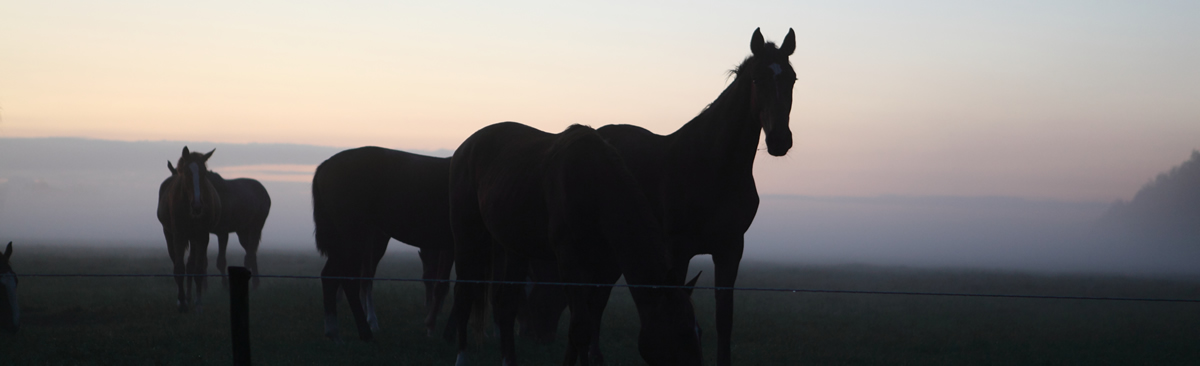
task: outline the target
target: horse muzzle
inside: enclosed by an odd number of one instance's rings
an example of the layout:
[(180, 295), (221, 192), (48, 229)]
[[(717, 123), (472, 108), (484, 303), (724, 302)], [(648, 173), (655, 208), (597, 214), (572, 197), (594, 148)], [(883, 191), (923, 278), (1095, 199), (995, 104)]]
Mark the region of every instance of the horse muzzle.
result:
[(767, 132), (766, 140), (767, 150), (770, 155), (778, 157), (786, 155), (792, 146), (793, 145), (793, 141), (791, 133), (789, 129), (783, 128), (785, 129), (771, 131)]
[(189, 213), (190, 213), (191, 217), (195, 218), (199, 218), (203, 216), (205, 213), (204, 207), (202, 206), (193, 205), (190, 209)]

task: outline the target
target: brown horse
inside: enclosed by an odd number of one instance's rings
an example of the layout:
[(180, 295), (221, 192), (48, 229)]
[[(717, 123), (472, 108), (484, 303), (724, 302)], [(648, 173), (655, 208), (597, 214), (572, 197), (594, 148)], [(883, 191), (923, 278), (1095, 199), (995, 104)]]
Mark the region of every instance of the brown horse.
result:
[[(219, 224), (222, 207), (220, 198), (215, 188), (208, 179), (208, 171), (206, 163), (215, 150), (205, 154), (190, 152), (188, 148), (184, 147), (173, 176), (160, 185), (157, 215), (164, 232), (170, 257), (174, 265), (175, 280), (178, 290), (177, 304), (180, 312), (187, 312), (193, 304), (198, 312), (202, 310), (202, 292), (206, 286), (207, 260), (207, 251), (209, 240), (209, 233)], [(188, 253), (186, 267), (184, 260), (185, 253)]]
[[(449, 224), (448, 179), (450, 159), (431, 157), (377, 147), (369, 146), (339, 152), (319, 165), (313, 178), (312, 190), (316, 245), (319, 252), (328, 258), (321, 276), (346, 277), (373, 277), (391, 238), (418, 248), (424, 269), (423, 279), (448, 280), (453, 263), (453, 239)], [(322, 280), (325, 317), (325, 335), (331, 338), (338, 338), (336, 311), (338, 289), (347, 295), (361, 338), (371, 339), (371, 332), (379, 329), (372, 293), (372, 281)], [(425, 282), (426, 326), (428, 334), (432, 336), (437, 317), (449, 287), (447, 282)], [(369, 330), (361, 324), (369, 324)]]
[[(684, 279), (690, 259), (698, 254), (711, 254), (715, 269), (715, 284), (719, 287), (734, 287), (744, 246), (744, 236), (756, 213), (759, 201), (752, 170), (760, 137), (764, 132), (768, 153), (773, 156), (784, 156), (792, 145), (789, 118), (796, 75), (788, 60), (795, 48), (795, 34), (790, 29), (780, 48), (766, 42), (757, 28), (751, 37), (751, 54), (734, 71), (736, 78), (706, 109), (674, 133), (662, 136), (633, 125), (611, 125), (602, 127), (597, 131), (619, 151), (651, 202), (655, 215), (663, 225), (673, 256), (674, 277)], [(730, 365), (733, 299), (731, 290), (720, 290), (716, 292), (717, 356), (718, 365)]]
[[(650, 205), (617, 153), (590, 127), (576, 125), (559, 134), (550, 134), (512, 121), (484, 127), (463, 142), (452, 157), (450, 172), (450, 218), (454, 236), (456, 269), (459, 280), (485, 280), (491, 272), (496, 280), (524, 281), (531, 259), (554, 260), (563, 282), (613, 285), (623, 274), (629, 285), (684, 285), (670, 277), (671, 259)], [(701, 361), (700, 341), (689, 293), (677, 288), (630, 288), (641, 322), (638, 350), (649, 365), (699, 365)], [(569, 344), (564, 360), (565, 365), (592, 364), (587, 352), (612, 288), (608, 286), (569, 286), (566, 290), (571, 313)], [(513, 326), (522, 298), (523, 285), (496, 285), (492, 303), (504, 365), (516, 365)], [(456, 320), (460, 364), (466, 363), (467, 327), (473, 307), (481, 305), (486, 285), (459, 281), (456, 285), (452, 316)]]
[(16, 291), (18, 283), (17, 276), (12, 267), (10, 261), (12, 254), (12, 242), (9, 242), (6, 247), (0, 258), (0, 331), (16, 333), (19, 329), (20, 309)]
[[(222, 275), (222, 284), (227, 286), (226, 267), (226, 250), (230, 233), (235, 232), (241, 245), (245, 251), (244, 264), (255, 276), (253, 282), (256, 288), (259, 284), (259, 269), (257, 261), (257, 250), (261, 240), (262, 230), (270, 210), (271, 202), (268, 192), (262, 184), (255, 179), (241, 178), (227, 180), (216, 173), (210, 171), (206, 173), (208, 182), (212, 184), (221, 200), (220, 220), (211, 232), (217, 235), (218, 241), (217, 268)], [(166, 185), (178, 172), (168, 161), (168, 167), (172, 174), (162, 184)]]

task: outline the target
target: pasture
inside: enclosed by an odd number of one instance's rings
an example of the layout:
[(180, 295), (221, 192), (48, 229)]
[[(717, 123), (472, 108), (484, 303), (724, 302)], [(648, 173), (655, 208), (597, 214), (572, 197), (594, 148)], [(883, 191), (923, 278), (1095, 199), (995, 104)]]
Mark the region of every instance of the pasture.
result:
[[(1131, 365), (1183, 365), (1200, 363), (1200, 304), (1106, 301), (752, 292), (737, 292), (732, 361), (740, 365)], [(179, 314), (175, 308), (175, 286), (170, 278), (21, 278), (19, 291), (23, 314), (21, 331), (16, 335), (0, 334), (0, 364), (29, 365), (201, 365), (230, 363), (228, 296), (213, 279), (203, 313)], [(343, 344), (323, 338), (320, 282), (301, 279), (262, 279), (260, 288), (250, 293), (252, 355), (255, 365), (403, 364), (410, 365), (453, 364), (455, 346), (424, 334), (423, 285), (415, 282), (376, 282), (375, 295), (382, 329), (372, 343), (357, 342), (348, 310), (339, 312)], [(1036, 274), (991, 271), (859, 266), (786, 265), (747, 261), (742, 266), (738, 287), (769, 287), (1200, 299), (1200, 279)], [(18, 273), (171, 273), (166, 249), (26, 246), (17, 242), (13, 263)], [(627, 290), (616, 289), (604, 318), (602, 344), (610, 365), (641, 365), (636, 349), (637, 319)], [(258, 263), (267, 274), (317, 275), (324, 262), (314, 251), (273, 251), (266, 247)], [(558, 364), (565, 348), (566, 317), (562, 320), (559, 339), (547, 345), (518, 340), (520, 360), (529, 365)], [(712, 291), (697, 290), (694, 298), (703, 331), (706, 365), (715, 363)], [(420, 277), (420, 262), (414, 252), (392, 252), (379, 267), (379, 277)], [(472, 355), (477, 364), (497, 364), (500, 356), (494, 339), (484, 339)], [(712, 286), (712, 272), (707, 256), (694, 260), (691, 271), (704, 270), (699, 285)], [(241, 264), (241, 249), (230, 246), (230, 264)], [(439, 330), (450, 310), (446, 307), (439, 318)]]

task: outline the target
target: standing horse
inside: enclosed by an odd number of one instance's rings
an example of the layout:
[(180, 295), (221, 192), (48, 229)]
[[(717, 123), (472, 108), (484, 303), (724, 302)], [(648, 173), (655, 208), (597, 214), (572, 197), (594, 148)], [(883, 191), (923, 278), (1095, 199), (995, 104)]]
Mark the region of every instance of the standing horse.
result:
[[(449, 158), (437, 158), (377, 147), (363, 147), (340, 152), (319, 165), (313, 177), (312, 190), (316, 245), (319, 252), (328, 258), (321, 276), (350, 277), (373, 277), (391, 238), (418, 248), (424, 269), (423, 279), (448, 280), (453, 263), (453, 241), (449, 221), (448, 186)], [(339, 287), (347, 295), (361, 338), (371, 339), (371, 332), (379, 329), (372, 297), (372, 281), (326, 279), (322, 281), (325, 315), (325, 335), (337, 339), (336, 306)], [(447, 282), (425, 282), (427, 315), (425, 322), (428, 334), (432, 335), (437, 317), (449, 287)]]
[[(201, 304), (202, 292), (206, 284), (207, 262), (207, 248), (209, 241), (209, 234), (219, 224), (222, 207), (220, 198), (213, 184), (209, 181), (206, 163), (216, 149), (206, 154), (191, 152), (185, 146), (174, 170), (168, 161), (168, 167), (175, 171), (174, 175), (160, 185), (157, 215), (166, 238), (169, 254), (174, 266), (175, 281), (178, 289), (178, 307), (180, 312), (187, 312), (193, 304), (198, 312), (202, 309)], [(184, 260), (185, 253), (188, 253), (186, 267)], [(192, 292), (194, 288), (195, 294), (193, 299)]]
[[(715, 286), (734, 287), (744, 246), (744, 234), (753, 221), (759, 202), (752, 170), (761, 132), (766, 134), (767, 152), (773, 156), (784, 156), (792, 146), (789, 118), (796, 75), (788, 60), (795, 48), (795, 33), (790, 29), (779, 49), (772, 43), (765, 43), (761, 31), (755, 29), (750, 46), (752, 53), (733, 71), (737, 77), (706, 109), (674, 133), (663, 137), (633, 125), (612, 125), (601, 127), (597, 132), (619, 151), (650, 201), (666, 233), (673, 257), (674, 276), (684, 279), (690, 258), (700, 254), (711, 254), (715, 269)], [(729, 365), (733, 303), (732, 290), (717, 290), (716, 309), (718, 365)]]
[(0, 258), (0, 297), (0, 330), (14, 333), (19, 331), (20, 309), (16, 291), (18, 283), (16, 274), (11, 266), (12, 242), (9, 242), (6, 247)]
[[(456, 270), (459, 280), (485, 280), (491, 272), (498, 281), (521, 281), (526, 278), (530, 259), (554, 260), (564, 282), (612, 285), (623, 275), (628, 283), (635, 285), (682, 285), (684, 281), (672, 281), (669, 271), (671, 259), (650, 206), (616, 151), (590, 127), (575, 125), (560, 134), (550, 134), (518, 123), (506, 122), (482, 128), (461, 144), (450, 162), (450, 214), (455, 243)], [(678, 289), (640, 288), (630, 288), (641, 322), (638, 351), (650, 365), (699, 365), (701, 361), (699, 333), (688, 292)], [(599, 325), (611, 286), (569, 286), (566, 290), (571, 313), (569, 340), (564, 365), (591, 364), (587, 350)], [(499, 335), (504, 366), (517, 364), (512, 326), (522, 299), (523, 285), (494, 285), (493, 312)], [(451, 318), (457, 319), (458, 363), (465, 363), (468, 321), (473, 307), (480, 306), (487, 287), (480, 283), (457, 282)]]
[[(236, 232), (240, 244), (245, 250), (244, 264), (256, 276), (252, 279), (256, 288), (259, 284), (259, 270), (257, 262), (257, 251), (261, 238), (262, 230), (270, 210), (271, 202), (268, 192), (262, 184), (255, 179), (243, 178), (226, 180), (217, 173), (209, 171), (206, 177), (216, 190), (221, 202), (220, 220), (210, 233), (216, 234), (218, 239), (218, 247), (217, 268), (222, 275), (222, 284), (227, 286), (226, 267), (226, 250), (230, 232)], [(168, 166), (173, 176), (177, 174), (177, 170), (168, 161)]]

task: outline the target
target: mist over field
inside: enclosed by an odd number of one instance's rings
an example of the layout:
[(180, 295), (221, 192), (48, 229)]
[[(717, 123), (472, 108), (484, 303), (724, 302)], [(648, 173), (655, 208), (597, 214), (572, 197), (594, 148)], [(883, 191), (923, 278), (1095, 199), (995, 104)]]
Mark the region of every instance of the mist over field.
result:
[[(814, 264), (869, 264), (923, 267), (955, 267), (1047, 272), (1093, 272), (1150, 275), (1200, 275), (1200, 246), (1113, 239), (1096, 225), (1113, 202), (1036, 200), (1016, 197), (888, 196), (866, 197), (829, 197), (763, 194), (759, 212), (746, 238), (746, 260)], [(67, 138), (0, 139), (0, 239), (36, 245), (74, 245), (165, 248), (161, 227), (155, 216), (158, 185), (169, 175), (165, 162), (177, 160), (183, 145), (195, 151), (216, 150), (208, 166), (226, 178), (249, 177), (261, 180), (272, 197), (272, 209), (263, 232), (263, 250), (290, 249), (316, 253), (312, 237), (310, 182), (315, 165), (344, 148), (285, 144), (234, 144), (191, 142), (126, 142)], [(393, 243), (391, 251), (416, 251), (410, 246)], [(451, 151), (410, 151), (429, 155), (448, 156)]]

